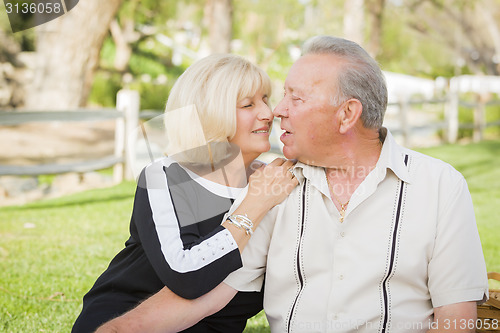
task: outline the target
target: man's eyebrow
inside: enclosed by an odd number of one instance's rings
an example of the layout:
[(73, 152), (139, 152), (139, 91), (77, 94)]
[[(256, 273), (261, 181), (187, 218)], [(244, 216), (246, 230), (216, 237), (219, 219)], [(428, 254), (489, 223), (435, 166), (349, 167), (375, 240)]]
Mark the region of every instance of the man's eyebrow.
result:
[(292, 92), (299, 92), (300, 94), (300, 89), (296, 88), (292, 87), (294, 86), (289, 86), (285, 84), (284, 89), (284, 90)]
[(303, 97), (307, 96), (307, 94), (305, 90), (300, 88), (294, 87), (288, 87), (288, 91), (291, 93), (293, 93), (299, 95), (299, 97)]

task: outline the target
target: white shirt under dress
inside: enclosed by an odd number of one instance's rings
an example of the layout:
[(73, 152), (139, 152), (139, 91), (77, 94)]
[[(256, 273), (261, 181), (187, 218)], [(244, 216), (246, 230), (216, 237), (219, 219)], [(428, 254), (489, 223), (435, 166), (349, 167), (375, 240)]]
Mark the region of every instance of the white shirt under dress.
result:
[(230, 274), (224, 282), (238, 290), (259, 290), (265, 273), (264, 309), (273, 332), (425, 332), (433, 318), (433, 308), (458, 302), (486, 300), (488, 292), (486, 269), (471, 199), (465, 179), (449, 164), (399, 146), (388, 131), (382, 130), (386, 136), (378, 163), (351, 197), (343, 224), (339, 221), (340, 215), (330, 197), (324, 169), (298, 163), (293, 171), (300, 183), (285, 201), (271, 210), (257, 229), (243, 253), (244, 267)]

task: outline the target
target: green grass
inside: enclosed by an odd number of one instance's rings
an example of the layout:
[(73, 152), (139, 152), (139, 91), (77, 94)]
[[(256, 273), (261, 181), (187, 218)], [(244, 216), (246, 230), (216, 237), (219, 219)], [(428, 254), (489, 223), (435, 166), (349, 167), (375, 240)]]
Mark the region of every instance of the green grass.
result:
[[(0, 208), (0, 332), (69, 332), (72, 324), (81, 309), (81, 298), (108, 264), (110, 260), (123, 246), (124, 241), (128, 238), (128, 227), (135, 187), (134, 182), (127, 182), (111, 188), (88, 191), (58, 199), (44, 201), (22, 206)], [(500, 203), (500, 141), (491, 141), (478, 144), (443, 146), (420, 150), (425, 153), (445, 160), (462, 172), (467, 179), (473, 198), (478, 225), (488, 270), (500, 272), (500, 220), (497, 213)], [(246, 332), (269, 332), (265, 317), (263, 312), (249, 322)]]
[(40, 202), (20, 207), (7, 207), (0, 210), (0, 332), (69, 332), (73, 321), (81, 308), (81, 298), (95, 280), (99, 273), (105, 269), (112, 255), (120, 249), (127, 237), (134, 187), (134, 183), (124, 183), (113, 188), (90, 191), (54, 200)]

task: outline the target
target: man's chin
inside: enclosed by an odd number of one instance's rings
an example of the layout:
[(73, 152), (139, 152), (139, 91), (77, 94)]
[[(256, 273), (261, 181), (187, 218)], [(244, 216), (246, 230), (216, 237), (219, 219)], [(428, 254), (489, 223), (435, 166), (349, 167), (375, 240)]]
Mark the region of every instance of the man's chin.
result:
[(284, 146), (283, 149), (283, 155), (288, 159), (299, 159), (296, 152), (292, 151), (294, 150), (286, 146)]

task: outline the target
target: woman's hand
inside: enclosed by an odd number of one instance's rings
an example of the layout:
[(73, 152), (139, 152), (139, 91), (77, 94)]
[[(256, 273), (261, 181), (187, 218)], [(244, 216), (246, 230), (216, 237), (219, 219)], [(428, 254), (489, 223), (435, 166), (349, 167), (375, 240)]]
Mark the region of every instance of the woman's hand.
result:
[[(254, 232), (267, 212), (272, 208), (283, 201), (292, 191), (297, 186), (298, 181), (290, 170), (294, 165), (296, 161), (288, 161), (281, 158), (277, 158), (267, 166), (263, 166), (257, 169), (249, 178), (248, 192), (243, 200), (233, 213), (232, 216), (243, 215), (251, 221), (253, 225), (252, 229)], [(230, 231), (238, 245), (241, 252), (249, 241), (248, 233), (244, 229), (233, 224), (226, 220), (222, 225)]]
[(277, 158), (269, 164), (261, 167), (254, 172), (249, 178), (248, 199), (258, 202), (263, 206), (269, 209), (280, 203), (290, 194), (293, 189), (297, 186), (298, 182), (291, 170), (297, 161), (287, 160), (281, 158)]

